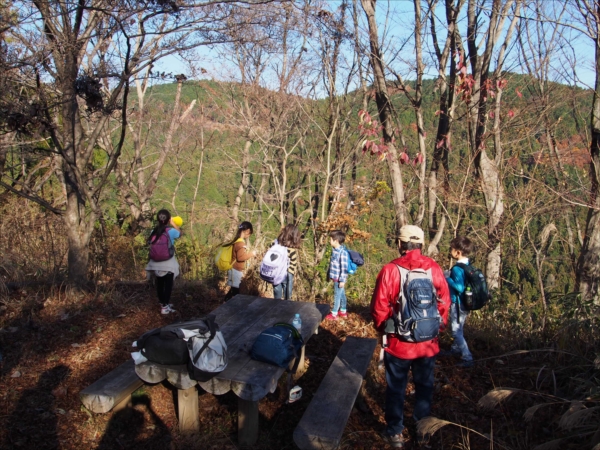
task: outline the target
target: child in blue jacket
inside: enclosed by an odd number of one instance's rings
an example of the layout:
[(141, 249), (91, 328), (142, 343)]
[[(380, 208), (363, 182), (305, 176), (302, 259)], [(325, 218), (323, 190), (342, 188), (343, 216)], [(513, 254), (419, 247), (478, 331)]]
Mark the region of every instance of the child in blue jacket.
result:
[[(450, 291), (452, 303), (450, 310), (450, 315), (449, 322), (451, 326), (451, 332), (454, 339), (451, 349), (451, 354), (462, 357), (462, 367), (470, 367), (473, 363), (473, 358), (465, 339), (463, 329), (469, 311), (464, 309), (461, 303), (460, 298), (465, 290), (465, 273), (463, 269), (456, 265), (451, 268), (450, 275), (446, 278)], [(471, 252), (473, 247), (471, 240), (465, 237), (459, 236), (450, 241), (451, 252), (451, 256), (458, 263), (469, 264), (468, 256)]]

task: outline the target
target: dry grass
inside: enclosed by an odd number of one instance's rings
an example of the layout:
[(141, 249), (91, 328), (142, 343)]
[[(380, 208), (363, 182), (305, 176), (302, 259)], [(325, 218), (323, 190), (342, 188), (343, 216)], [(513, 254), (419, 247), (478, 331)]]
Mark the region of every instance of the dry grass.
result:
[(489, 392), (478, 401), (478, 406), (484, 410), (488, 411), (493, 409), (501, 403), (520, 391), (519, 389), (509, 388), (503, 388), (499, 387)]
[(432, 435), (442, 428), (447, 425), (452, 425), (452, 422), (444, 420), (431, 416), (422, 419), (417, 422), (417, 432), (422, 436)]
[(598, 423), (596, 417), (597, 413), (600, 409), (600, 406), (591, 407), (589, 408), (585, 406), (583, 402), (577, 401), (572, 403), (570, 408), (562, 415), (559, 421), (559, 427), (566, 430), (571, 430), (584, 427), (588, 425), (594, 425)]

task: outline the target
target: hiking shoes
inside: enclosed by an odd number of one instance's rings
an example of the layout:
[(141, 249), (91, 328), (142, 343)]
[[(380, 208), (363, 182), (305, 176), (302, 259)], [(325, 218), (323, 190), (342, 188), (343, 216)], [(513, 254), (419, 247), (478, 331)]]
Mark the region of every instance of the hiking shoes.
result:
[(398, 434), (391, 436), (387, 436), (388, 441), (392, 448), (404, 448), (405, 440), (402, 435), (403, 434)]
[(167, 304), (169, 305), (161, 306), (161, 314), (166, 315), (176, 312), (176, 310), (172, 308), (172, 306), (171, 304)]
[(337, 315), (334, 315), (330, 313), (331, 314), (329, 314), (324, 318), (327, 320), (334, 321), (338, 320)]

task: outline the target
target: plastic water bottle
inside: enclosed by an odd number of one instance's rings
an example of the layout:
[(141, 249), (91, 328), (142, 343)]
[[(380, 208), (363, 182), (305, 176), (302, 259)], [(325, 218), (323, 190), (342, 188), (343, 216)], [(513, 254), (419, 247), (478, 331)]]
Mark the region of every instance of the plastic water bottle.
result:
[(470, 286), (467, 286), (467, 287), (464, 294), (465, 304), (468, 307), (466, 308), (471, 308), (473, 304), (473, 293)]
[(300, 332), (301, 331), (302, 321), (299, 313), (296, 313), (292, 321), (292, 325)]

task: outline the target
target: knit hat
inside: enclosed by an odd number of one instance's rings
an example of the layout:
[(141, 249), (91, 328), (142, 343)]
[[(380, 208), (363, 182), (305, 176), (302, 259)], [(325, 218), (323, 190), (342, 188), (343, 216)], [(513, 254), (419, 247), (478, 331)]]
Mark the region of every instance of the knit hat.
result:
[(172, 220), (174, 224), (178, 227), (181, 227), (183, 223), (183, 219), (179, 216), (174, 216), (176, 217), (172, 217)]
[(424, 234), (423, 230), (419, 227), (414, 225), (404, 225), (400, 230), (400, 234), (399, 239), (403, 242), (410, 242), (424, 244)]

